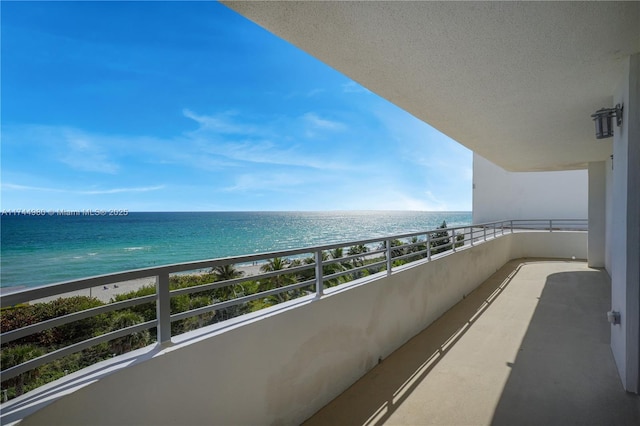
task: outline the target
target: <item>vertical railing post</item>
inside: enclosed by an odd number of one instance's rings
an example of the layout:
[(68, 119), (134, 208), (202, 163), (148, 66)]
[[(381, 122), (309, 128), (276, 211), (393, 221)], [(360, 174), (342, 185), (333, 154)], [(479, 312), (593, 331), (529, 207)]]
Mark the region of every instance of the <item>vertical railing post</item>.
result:
[(552, 230), (553, 228), (552, 229), (553, 224), (552, 226), (552, 221), (550, 218), (549, 223), (549, 232), (553, 232)]
[(473, 230), (473, 226), (471, 226), (470, 229), (470, 245), (473, 246), (474, 246), (474, 239)]
[(502, 221), (501, 224), (501, 235), (504, 235), (504, 221)]
[(427, 233), (427, 260), (430, 261), (431, 261), (431, 233)]
[(487, 239), (486, 230), (486, 225), (483, 225), (483, 234), (484, 238), (483, 236), (485, 243)]
[(452, 231), (452, 251), (455, 252), (456, 252), (456, 233), (454, 228)]
[(386, 240), (386, 247), (387, 267), (387, 276), (391, 276), (392, 261), (391, 256), (392, 252), (391, 247), (391, 239), (387, 239), (389, 240)]
[(171, 341), (170, 303), (169, 280), (169, 273), (164, 271), (156, 276), (156, 299), (157, 321), (157, 337), (158, 343), (163, 344)]
[(315, 264), (316, 286), (316, 298), (318, 299), (322, 297), (323, 295), (324, 284), (323, 283), (323, 273), (322, 254), (322, 250), (315, 251)]
[(514, 231), (513, 226), (513, 220), (511, 220), (510, 223), (511, 233), (513, 234)]
[(493, 237), (495, 240), (496, 236), (496, 224), (494, 221), (493, 226)]

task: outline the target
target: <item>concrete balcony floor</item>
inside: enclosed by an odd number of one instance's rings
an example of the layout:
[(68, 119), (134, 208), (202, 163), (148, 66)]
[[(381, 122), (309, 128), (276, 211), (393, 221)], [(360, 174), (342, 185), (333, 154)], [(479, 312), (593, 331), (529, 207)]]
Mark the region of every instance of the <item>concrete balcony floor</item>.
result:
[(624, 391), (615, 367), (609, 344), (610, 327), (605, 315), (610, 308), (610, 282), (606, 271), (588, 268), (585, 262), (530, 259), (520, 259), (509, 262), (446, 314), (383, 361), (342, 394), (306, 421), (305, 425), (504, 425), (640, 425), (640, 397)]

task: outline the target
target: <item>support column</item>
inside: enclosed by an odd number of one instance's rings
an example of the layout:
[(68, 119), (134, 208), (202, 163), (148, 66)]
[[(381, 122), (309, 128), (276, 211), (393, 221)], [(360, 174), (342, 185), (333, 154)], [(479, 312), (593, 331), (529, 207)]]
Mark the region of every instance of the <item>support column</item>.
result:
[(601, 268), (605, 266), (605, 201), (606, 191), (605, 178), (606, 170), (605, 161), (600, 162), (590, 162), (588, 168), (588, 266), (591, 267)]
[(620, 312), (620, 324), (611, 326), (611, 346), (614, 357), (624, 387), (628, 392), (640, 393), (640, 190), (640, 54), (636, 54), (628, 58), (622, 79), (614, 96), (613, 104), (622, 103), (624, 106), (622, 127), (615, 127), (613, 149), (612, 227), (610, 236), (612, 292), (612, 310)]

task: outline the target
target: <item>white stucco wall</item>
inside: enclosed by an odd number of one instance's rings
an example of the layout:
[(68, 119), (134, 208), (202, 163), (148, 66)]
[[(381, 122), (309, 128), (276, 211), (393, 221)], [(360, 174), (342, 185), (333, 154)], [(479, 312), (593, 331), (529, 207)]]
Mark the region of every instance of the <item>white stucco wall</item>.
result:
[(540, 219), (544, 218), (561, 219), (583, 219), (588, 217), (588, 177), (587, 170), (543, 172), (508, 172), (475, 153), (473, 159), (473, 223), (481, 223), (505, 219)]
[(588, 265), (591, 267), (601, 268), (605, 266), (605, 224), (606, 218), (605, 214), (606, 210), (606, 166), (604, 160), (599, 162), (590, 162), (588, 168), (588, 188), (589, 192), (588, 201), (588, 217), (589, 229), (588, 248), (589, 252), (588, 257)]
[(612, 309), (621, 313), (621, 324), (611, 326), (611, 347), (624, 387), (629, 391), (639, 393), (640, 387), (640, 194), (640, 53), (626, 59), (625, 68), (614, 96), (613, 104), (624, 104), (623, 125), (614, 129), (613, 148), (613, 169), (609, 180), (611, 192), (611, 220), (608, 227), (607, 243), (612, 287)]
[[(585, 258), (588, 234), (577, 232), (531, 232), (510, 234), (429, 262), (406, 267), (393, 273), (348, 286), (334, 288), (320, 300), (309, 299), (284, 307), (275, 307), (232, 324), (215, 325), (174, 338), (175, 345), (169, 348), (139, 351), (137, 356), (124, 355), (92, 368), (102, 371), (101, 377), (82, 371), (57, 382), (55, 386), (69, 393), (24, 419), (23, 425), (190, 424), (299, 424), (342, 392), (384, 358), (435, 320), (513, 257), (533, 256)], [(45, 387), (37, 403), (43, 405), (47, 395), (55, 394)], [(22, 409), (29, 406), (26, 395), (14, 403)]]
[(613, 226), (613, 162), (612, 158), (607, 158), (605, 162), (605, 204), (605, 268), (611, 277), (612, 263), (612, 258), (613, 248), (612, 244)]

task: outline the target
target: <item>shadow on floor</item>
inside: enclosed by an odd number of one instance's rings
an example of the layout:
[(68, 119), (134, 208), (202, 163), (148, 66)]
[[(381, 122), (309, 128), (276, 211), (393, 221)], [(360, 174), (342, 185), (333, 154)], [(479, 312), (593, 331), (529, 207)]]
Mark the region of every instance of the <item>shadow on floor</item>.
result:
[(640, 396), (624, 392), (616, 369), (610, 347), (610, 326), (606, 319), (606, 313), (610, 308), (610, 284), (605, 271), (593, 270), (557, 273), (549, 275), (517, 355), (493, 416), (492, 425), (640, 425)]
[(430, 326), (408, 342), (306, 422), (305, 425), (380, 425), (385, 423), (414, 425), (429, 424), (560, 425), (640, 425), (640, 396), (624, 392), (610, 349), (610, 327), (605, 314), (610, 308), (610, 281), (605, 271), (589, 268), (582, 262), (535, 259), (519, 259), (508, 263), (473, 292)]
[(347, 425), (379, 425), (384, 423), (456, 343), (508, 285), (520, 267), (518, 262), (509, 262), (465, 298), (427, 328), (414, 337), (342, 394), (304, 423), (305, 426), (334, 424)]

